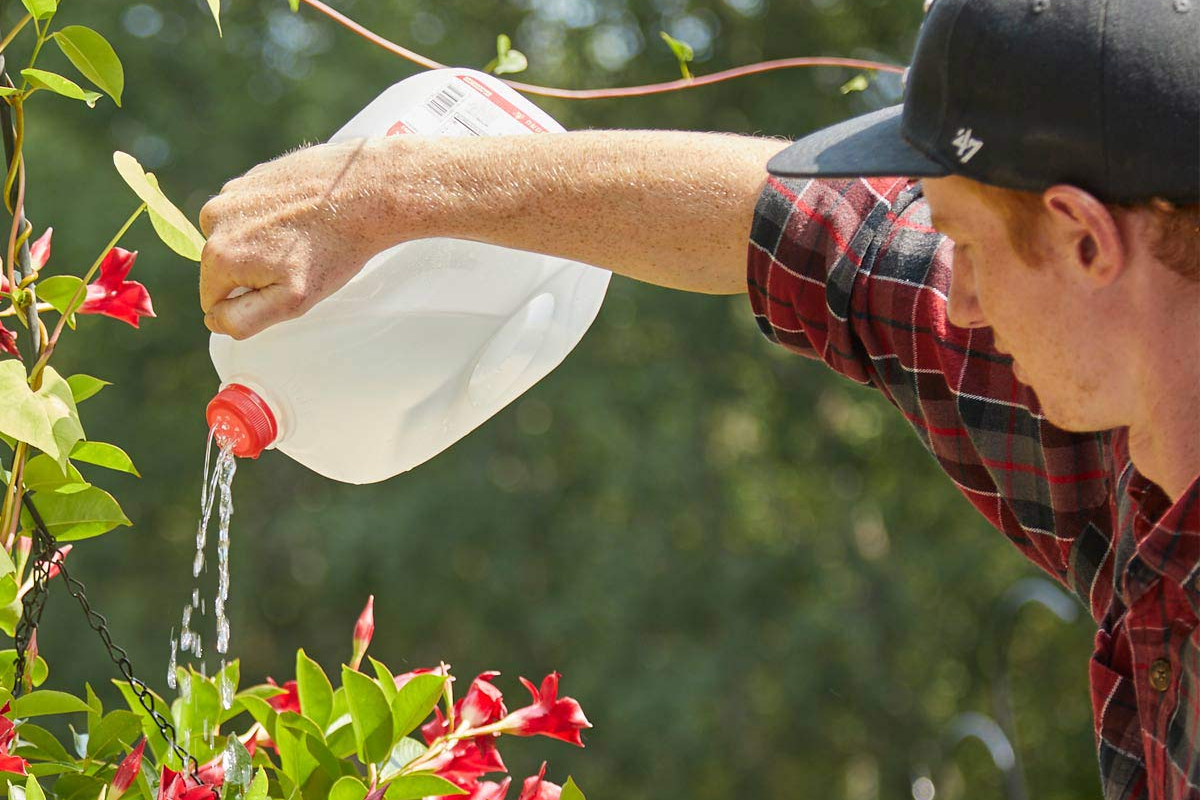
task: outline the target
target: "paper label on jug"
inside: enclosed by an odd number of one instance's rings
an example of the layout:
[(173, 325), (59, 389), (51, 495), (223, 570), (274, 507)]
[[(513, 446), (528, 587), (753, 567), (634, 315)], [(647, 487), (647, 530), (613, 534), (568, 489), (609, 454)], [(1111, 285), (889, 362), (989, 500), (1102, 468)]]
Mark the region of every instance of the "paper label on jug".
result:
[(506, 98), (472, 76), (456, 76), (417, 106), (409, 110), (388, 129), (387, 135), (410, 133), (414, 134), (448, 136), (480, 136), (547, 132), (546, 128)]

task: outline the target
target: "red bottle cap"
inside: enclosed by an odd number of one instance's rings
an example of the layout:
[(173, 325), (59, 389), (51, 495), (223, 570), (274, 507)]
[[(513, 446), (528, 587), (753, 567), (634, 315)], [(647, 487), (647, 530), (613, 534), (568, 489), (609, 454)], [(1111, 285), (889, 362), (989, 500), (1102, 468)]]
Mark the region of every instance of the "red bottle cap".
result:
[(278, 428), (275, 417), (268, 405), (257, 393), (245, 386), (238, 384), (230, 384), (218, 392), (207, 406), (206, 419), (220, 446), (229, 446), (235, 456), (257, 459), (261, 452), (274, 442), (278, 434)]

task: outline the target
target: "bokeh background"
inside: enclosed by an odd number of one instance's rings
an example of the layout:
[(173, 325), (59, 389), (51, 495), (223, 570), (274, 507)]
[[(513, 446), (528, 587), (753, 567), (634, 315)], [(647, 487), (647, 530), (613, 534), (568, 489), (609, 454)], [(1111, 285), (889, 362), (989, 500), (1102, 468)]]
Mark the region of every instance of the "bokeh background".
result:
[[(1010, 684), (1016, 747), (1031, 798), (1069, 800), (1098, 795), (1086, 686), (1089, 622), (1063, 622), (1043, 606), (1011, 601), (1037, 574), (953, 490), (897, 414), (875, 395), (764, 342), (743, 298), (693, 297), (616, 278), (592, 331), (563, 366), (481, 429), (432, 462), (378, 486), (333, 484), (273, 452), (238, 469), (232, 551), (232, 647), (248, 680), (289, 679), (298, 646), (332, 670), (349, 655), (351, 627), (369, 592), (376, 595), (375, 655), (397, 671), (446, 660), (464, 678), (493, 667), (515, 705), (525, 697), (515, 678), (561, 670), (564, 691), (580, 699), (594, 725), (583, 751), (548, 740), (514, 741), (504, 752), (518, 778), (548, 757), (552, 780), (574, 775), (592, 800), (779, 798), (905, 798), (927, 792), (930, 776), (940, 797), (987, 800), (1012, 796), (984, 743), (955, 735), (998, 715), (997, 680)], [(28, 110), (29, 214), (37, 227), (55, 226), (53, 268), (84, 266), (135, 205), (109, 162), (114, 148), (133, 152), (192, 217), (224, 181), (290, 148), (324, 139), (377, 94), (417, 69), (284, 0), (228, 0), (220, 39), (204, 4), (187, 0), (64, 0), (62, 20), (93, 25), (116, 44), (129, 80), (121, 110), (103, 100), (93, 109), (44, 94)], [(187, 600), (206, 431), (202, 409), (216, 387), (196, 295), (197, 269), (164, 249), (144, 221), (126, 239), (141, 252), (134, 277), (149, 285), (158, 315), (140, 330), (92, 317), (61, 351), (62, 371), (86, 371), (116, 383), (83, 408), (88, 431), (128, 448), (144, 477), (101, 476), (137, 524), (76, 548), (70, 561), (143, 677), (164, 694), (169, 634)], [(671, 79), (679, 72), (659, 30), (694, 45), (697, 73), (774, 57), (827, 54), (907, 62), (922, 14), (919, 0), (342, 0), (334, 5), (383, 34), (447, 63), (480, 67), (492, 57), (499, 32), (530, 57), (529, 81), (571, 87), (602, 87)], [(881, 79), (863, 93), (842, 95), (850, 70), (800, 70), (648, 99), (541, 103), (568, 128), (661, 127), (791, 136), (897, 99), (897, 82)], [(70, 599), (58, 588), (47, 609), (40, 647), (53, 666), (51, 686), (78, 691), (87, 680), (115, 704), (114, 670)], [(11, 25), (20, 6), (4, 3), (4, 24)], [(47, 48), (46, 68), (69, 67)]]

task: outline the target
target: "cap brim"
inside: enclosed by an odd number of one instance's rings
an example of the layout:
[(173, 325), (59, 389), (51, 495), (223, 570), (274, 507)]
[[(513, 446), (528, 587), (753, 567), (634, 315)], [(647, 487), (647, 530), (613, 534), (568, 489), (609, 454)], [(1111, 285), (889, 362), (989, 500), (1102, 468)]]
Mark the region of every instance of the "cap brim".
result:
[(772, 158), (767, 165), (768, 172), (779, 177), (826, 177), (833, 178), (899, 176), (908, 177), (942, 177), (950, 174), (950, 170), (911, 147), (901, 135), (902, 105), (897, 105), (855, 118), (812, 134), (794, 143)]

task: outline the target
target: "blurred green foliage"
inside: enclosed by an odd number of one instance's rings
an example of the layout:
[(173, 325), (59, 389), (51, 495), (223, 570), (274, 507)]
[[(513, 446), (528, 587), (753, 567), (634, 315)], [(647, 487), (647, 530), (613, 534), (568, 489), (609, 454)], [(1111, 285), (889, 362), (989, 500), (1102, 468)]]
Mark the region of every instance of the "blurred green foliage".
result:
[[(374, 654), (399, 671), (447, 660), (461, 676), (493, 667), (517, 700), (516, 675), (563, 671), (563, 691), (580, 699), (594, 724), (584, 751), (554, 751), (549, 777), (576, 776), (591, 798), (906, 798), (919, 769), (933, 770), (941, 797), (1003, 798), (1002, 778), (977, 740), (941, 755), (938, 744), (961, 711), (993, 712), (990, 697), (991, 620), (1004, 589), (1035, 571), (959, 497), (900, 419), (878, 396), (764, 343), (743, 299), (688, 296), (617, 279), (591, 333), (562, 367), (480, 430), (428, 464), (376, 487), (337, 486), (273, 453), (240, 467), (235, 486), (231, 649), (248, 684), (267, 674), (285, 680), (301, 645), (329, 670), (349, 657), (351, 628), (368, 592), (377, 595)], [(230, 0), (219, 39), (204, 0), (65, 2), (64, 14), (109, 36), (129, 76), (122, 110), (42, 97), (28, 109), (29, 215), (36, 227), (56, 226), (54, 264), (86, 263), (136, 203), (110, 165), (114, 148), (134, 153), (191, 216), (228, 179), (292, 147), (323, 140), (380, 91), (416, 70), (307, 10), (292, 15), (283, 0)], [(203, 407), (216, 387), (196, 295), (196, 269), (160, 245), (146, 222), (124, 244), (142, 250), (134, 277), (149, 285), (158, 315), (138, 331), (95, 318), (80, 321), (104, 330), (64, 345), (62, 371), (85, 370), (117, 384), (87, 404), (87, 429), (126, 447), (145, 475), (109, 481), (136, 527), (77, 547), (70, 562), (144, 678), (164, 692), (168, 636), (188, 598), (204, 440)], [(659, 30), (691, 44), (697, 74), (766, 58), (824, 54), (907, 61), (922, 12), (918, 0), (359, 0), (336, 5), (384, 35), (448, 63), (481, 67), (493, 56), (500, 31), (529, 58), (528, 80), (576, 88), (672, 79), (679, 69)], [(841, 94), (850, 71), (803, 69), (666, 96), (542, 105), (568, 128), (665, 127), (793, 136), (898, 98), (897, 81), (882, 76), (861, 93)], [(1086, 679), (1090, 623), (1063, 624), (1041, 608), (1022, 612), (1009, 656), (1021, 754), (1034, 798), (1093, 798), (1097, 786)], [(54, 686), (78, 691), (85, 679), (115, 703), (114, 671), (68, 596), (56, 585), (40, 639)], [(518, 778), (535, 770), (534, 747), (505, 752)], [(4, 25), (12, 25), (20, 6), (4, 3)]]

